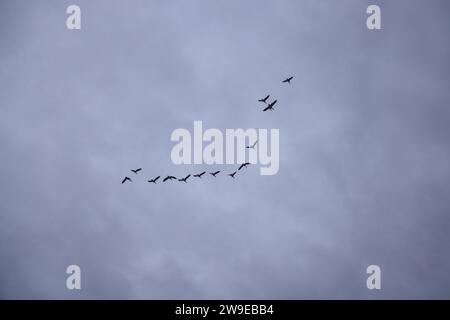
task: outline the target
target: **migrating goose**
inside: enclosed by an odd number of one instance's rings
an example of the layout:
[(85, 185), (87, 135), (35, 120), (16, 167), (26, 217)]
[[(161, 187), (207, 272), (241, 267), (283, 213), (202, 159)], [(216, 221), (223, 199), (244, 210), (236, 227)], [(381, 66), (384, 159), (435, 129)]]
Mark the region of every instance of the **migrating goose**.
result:
[(203, 174), (204, 175), (206, 172), (205, 171), (199, 174), (195, 174), (194, 177), (196, 177), (201, 178)]
[(241, 164), (238, 170), (241, 170), (244, 166), (245, 168), (249, 165), (251, 164), (247, 162), (242, 164)]
[(246, 146), (247, 149), (254, 149), (258, 141), (257, 139), (254, 144), (250, 146)]
[(272, 110), (274, 110), (273, 106), (277, 103), (277, 100), (275, 100), (269, 104), (263, 111), (264, 112), (268, 110), (274, 111)]
[(167, 176), (163, 179), (163, 183), (164, 182), (168, 180), (178, 179), (176, 177), (172, 176)]
[(236, 175), (237, 171), (233, 172), (232, 174), (228, 174), (228, 176), (232, 177), (234, 180), (235, 177), (234, 176)]
[(150, 183), (152, 183), (156, 184), (156, 181), (161, 177), (159, 176), (158, 176), (155, 178), (147, 181)]
[(186, 183), (187, 183), (187, 179), (191, 176), (190, 174), (188, 175), (184, 178), (180, 179), (178, 179), (178, 181), (182, 181)]
[(271, 96), (269, 95), (265, 96), (267, 97), (257, 100), (260, 102), (266, 103), (267, 99)]
[(122, 181), (122, 185), (123, 184), (127, 181), (133, 182), (132, 181), (129, 177), (125, 177)]
[(219, 171), (217, 171), (209, 174), (213, 175), (215, 178), (217, 174), (221, 172)]
[(133, 170), (134, 169), (131, 170), (133, 173), (138, 174), (138, 172), (142, 170), (142, 168), (140, 168)]
[(284, 83), (289, 83), (290, 85), (290, 81), (295, 77), (292, 76), (282, 81)]

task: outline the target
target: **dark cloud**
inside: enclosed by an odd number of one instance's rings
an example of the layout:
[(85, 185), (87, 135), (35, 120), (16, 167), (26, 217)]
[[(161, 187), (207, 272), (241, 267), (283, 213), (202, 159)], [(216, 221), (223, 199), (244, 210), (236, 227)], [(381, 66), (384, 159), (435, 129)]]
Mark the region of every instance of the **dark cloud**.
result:
[[(65, 28), (65, 9), (70, 3), (20, 1), (0, 3), (0, 87), (0, 298), (15, 298), (211, 298), (448, 298), (450, 285), (448, 252), (450, 157), (449, 18), (447, 1), (378, 1), (382, 9), (382, 31), (368, 31), (365, 26), (367, 1), (279, 1), (262, 4), (258, 1), (197, 1), (172, 3), (160, 1), (81, 1), (82, 31), (70, 31)], [(208, 166), (175, 166), (170, 162), (171, 132), (180, 126), (192, 130), (193, 120), (202, 120), (205, 128), (280, 128), (280, 172), (274, 176), (261, 176), (255, 165), (236, 179), (205, 179), (201, 182), (148, 185), (143, 177), (210, 170)], [(82, 271), (82, 291), (75, 292), (65, 289), (66, 266), (78, 263)], [(366, 267), (372, 263), (382, 266), (382, 291), (366, 290)], [(266, 115), (255, 101), (269, 92), (280, 101), (277, 111)], [(133, 184), (119, 185), (128, 169), (142, 166), (145, 174)], [(291, 74), (296, 75), (292, 86), (281, 85), (280, 81)]]

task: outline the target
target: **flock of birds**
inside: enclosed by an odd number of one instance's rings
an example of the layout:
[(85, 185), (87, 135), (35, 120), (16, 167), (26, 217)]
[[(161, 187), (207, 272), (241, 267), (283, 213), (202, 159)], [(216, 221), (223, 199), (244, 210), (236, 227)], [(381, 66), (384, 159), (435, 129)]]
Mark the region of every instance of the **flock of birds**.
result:
[[(263, 110), (263, 112), (270, 110), (270, 111), (274, 111), (274, 106), (277, 102), (276, 99), (271, 102), (267, 102), (270, 96), (270, 94), (265, 97), (258, 100), (258, 101), (263, 103), (267, 105)], [(164, 178), (162, 182), (177, 180), (181, 182), (187, 183), (187, 180), (192, 176), (189, 174), (183, 178), (178, 178), (174, 176), (169, 175)], [(237, 172), (251, 164), (247, 162), (240, 165), (238, 169), (232, 173), (226, 174), (234, 179)], [(147, 181), (147, 182), (156, 184), (161, 177), (162, 176), (158, 176), (154, 178)], [(134, 182), (129, 176), (125, 176), (122, 181), (122, 185), (127, 182)], [(138, 173), (142, 171), (142, 168), (132, 169), (130, 171), (134, 173), (135, 175), (140, 174)], [(193, 175), (193, 177), (200, 178), (200, 180), (205, 173), (206, 175), (206, 171)], [(254, 149), (258, 142), (257, 139), (252, 145), (246, 146), (247, 149)], [(282, 81), (282, 83), (291, 83), (291, 80), (295, 77), (291, 76)], [(208, 173), (213, 176), (214, 178), (222, 171), (218, 170), (220, 171), (210, 172)]]
[[(266, 101), (269, 99), (270, 95), (267, 95), (267, 96), (257, 101), (262, 102), (268, 105), (263, 110), (263, 112), (270, 110), (271, 111), (275, 110), (273, 109), (274, 106), (277, 102), (277, 100), (275, 100), (269, 103)], [(292, 79), (295, 77), (291, 76), (282, 81), (284, 83), (288, 83), (290, 84)]]
[[(165, 177), (162, 181), (163, 182), (175, 180), (177, 180), (181, 182), (187, 183), (187, 180), (192, 176), (189, 173), (186, 177), (182, 178), (178, 178), (174, 176), (169, 175)], [(234, 179), (237, 172), (251, 164), (247, 162), (242, 164), (241, 164), (237, 170), (232, 173), (228, 174), (227, 175)], [(154, 178), (147, 181), (147, 182), (156, 184), (157, 182), (161, 177), (162, 176), (158, 176)], [(206, 175), (206, 171), (203, 171), (203, 172), (196, 174), (193, 175), (193, 177), (200, 178), (200, 180), (205, 173)], [(122, 181), (122, 185), (123, 184), (128, 181), (129, 182), (133, 182), (133, 181), (130, 177), (126, 176)], [(132, 172), (136, 174), (137, 175), (141, 170), (142, 172), (142, 168), (137, 168), (139, 169), (135, 169), (129, 170)], [(220, 171), (210, 172), (208, 173), (213, 176), (214, 177), (215, 177), (222, 171), (218, 170)]]

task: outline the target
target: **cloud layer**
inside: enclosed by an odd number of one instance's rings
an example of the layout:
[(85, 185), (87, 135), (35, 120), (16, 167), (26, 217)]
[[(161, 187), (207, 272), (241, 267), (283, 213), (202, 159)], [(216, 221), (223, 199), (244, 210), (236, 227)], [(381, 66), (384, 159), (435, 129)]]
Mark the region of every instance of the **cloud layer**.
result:
[[(82, 31), (67, 31), (65, 8), (72, 3), (17, 1), (0, 3), (0, 177), (0, 298), (25, 298), (226, 299), (395, 298), (448, 298), (450, 293), (450, 258), (448, 252), (450, 220), (450, 146), (449, 5), (447, 1), (378, 1), (382, 11), (382, 31), (368, 31), (365, 25), (367, 1), (242, 1), (128, 1), (76, 1), (82, 10)], [(234, 166), (176, 166), (170, 161), (171, 131), (177, 128), (192, 128), (194, 119), (211, 128), (280, 128), (280, 172), (274, 176), (261, 176), (255, 165), (233, 180), (228, 178), (149, 185), (145, 178), (168, 174), (179, 175), (216, 169), (234, 172)], [(76, 292), (65, 289), (66, 266), (77, 263), (82, 269), (82, 290)], [(366, 266), (377, 263), (382, 268), (382, 291), (366, 290)], [(274, 113), (262, 113), (257, 100), (269, 93), (279, 101)], [(134, 167), (144, 167), (142, 178), (123, 186), (120, 181)], [(290, 74), (296, 75), (290, 87), (279, 82)]]

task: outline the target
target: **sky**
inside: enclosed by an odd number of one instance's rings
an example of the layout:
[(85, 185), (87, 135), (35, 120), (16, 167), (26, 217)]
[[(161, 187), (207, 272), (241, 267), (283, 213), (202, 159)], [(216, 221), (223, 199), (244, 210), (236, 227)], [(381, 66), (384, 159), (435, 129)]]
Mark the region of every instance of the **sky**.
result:
[[(372, 1), (354, 0), (286, 0), (261, 2), (256, 0), (128, 1), (111, 0), (37, 1), (0, 1), (0, 295), (1, 299), (446, 299), (450, 298), (450, 160), (450, 3), (445, 0)], [(171, 160), (171, 132), (179, 127), (192, 131), (194, 120), (202, 120), (204, 128), (251, 128), (280, 129), (280, 167), (277, 175), (261, 176), (257, 164), (239, 172), (234, 180), (224, 175), (180, 182), (150, 184), (145, 181), (151, 177), (214, 171), (233, 172), (237, 165), (175, 165)], [(66, 8), (73, 3), (81, 6), (81, 30), (66, 29)], [(382, 30), (367, 30), (367, 5), (376, 3), (381, 9)], [(70, 264), (81, 267), (81, 290), (66, 289), (66, 269)], [(381, 267), (381, 290), (367, 290), (368, 265)], [(268, 94), (278, 101), (275, 112), (263, 112), (258, 100)], [(290, 86), (280, 82), (289, 75), (296, 76)], [(120, 184), (125, 175), (133, 177), (133, 183)], [(142, 166), (139, 176), (129, 171)]]

